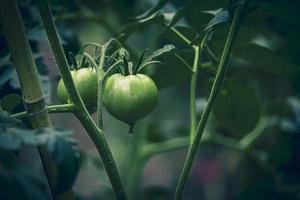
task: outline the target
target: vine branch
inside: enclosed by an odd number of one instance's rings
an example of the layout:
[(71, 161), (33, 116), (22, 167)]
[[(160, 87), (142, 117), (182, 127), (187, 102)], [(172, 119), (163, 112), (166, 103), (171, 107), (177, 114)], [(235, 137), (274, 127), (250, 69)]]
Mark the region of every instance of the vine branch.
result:
[[(197, 153), (203, 132), (207, 121), (215, 101), (222, 87), (223, 81), (227, 68), (228, 61), (229, 61), (234, 42), (239, 29), (240, 21), (241, 9), (237, 8), (235, 11), (233, 19), (230, 28), (226, 41), (219, 65), (216, 77), (213, 84), (210, 96), (209, 95), (208, 103), (202, 115), (196, 131), (196, 134), (192, 144), (188, 152), (187, 158), (184, 164), (176, 189), (175, 193), (174, 200), (180, 200), (182, 197), (184, 189), (186, 183), (195, 157)], [(244, 0), (241, 5), (244, 6), (246, 0)]]
[(148, 144), (141, 148), (141, 152), (138, 155), (144, 159), (154, 155), (157, 154), (173, 150), (185, 147), (188, 145), (188, 141), (187, 137), (180, 137), (182, 138), (177, 138), (171, 139), (164, 141), (156, 143), (150, 144)]
[(115, 162), (105, 137), (103, 131), (97, 127), (87, 110), (81, 98), (73, 80), (71, 74), (63, 49), (59, 40), (59, 38), (54, 22), (47, 0), (37, 0), (39, 9), (45, 29), (53, 52), (63, 81), (70, 98), (70, 100), (75, 106), (75, 114), (82, 124), (91, 138), (97, 149), (101, 157), (114, 191), (117, 198), (121, 200), (127, 200), (128, 198)]
[[(48, 112), (51, 113), (62, 113), (73, 112), (74, 110), (74, 105), (72, 104), (64, 104), (60, 105), (52, 105), (48, 106)], [(28, 111), (24, 111), (22, 112), (16, 113), (11, 115), (11, 117), (19, 119), (26, 117), (28, 113), (26, 112)]]
[(196, 112), (196, 88), (197, 84), (198, 70), (201, 66), (201, 60), (204, 48), (203, 50), (203, 48), (207, 40), (210, 33), (211, 32), (207, 31), (204, 36), (200, 44), (201, 45), (193, 46), (195, 57), (194, 55), (193, 72), (195, 72), (191, 75), (190, 90), (190, 145), (192, 144), (196, 134), (197, 113)]
[(191, 41), (181, 33), (174, 27), (170, 27), (170, 30), (176, 35), (185, 43), (188, 45), (192, 44), (191, 43)]

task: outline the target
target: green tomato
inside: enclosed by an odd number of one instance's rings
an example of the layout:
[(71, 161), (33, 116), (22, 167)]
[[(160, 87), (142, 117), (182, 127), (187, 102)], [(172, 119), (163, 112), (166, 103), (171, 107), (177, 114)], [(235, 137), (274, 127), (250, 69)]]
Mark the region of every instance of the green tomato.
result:
[(151, 78), (144, 74), (128, 75), (114, 74), (106, 80), (104, 88), (103, 99), (103, 103), (106, 109), (110, 114), (116, 118), (133, 126), (135, 122), (149, 114), (152, 110), (153, 111), (157, 103), (158, 97), (158, 91), (157, 87)]
[[(72, 76), (75, 84), (84, 103), (90, 113), (92, 113), (96, 111), (97, 101), (98, 88), (97, 79), (97, 75), (96, 70), (95, 70), (91, 68), (79, 68), (81, 69), (71, 71)], [(61, 103), (68, 103), (69, 101), (69, 96), (67, 92), (64, 84), (62, 80), (60, 80), (58, 84), (57, 91), (57, 95)]]

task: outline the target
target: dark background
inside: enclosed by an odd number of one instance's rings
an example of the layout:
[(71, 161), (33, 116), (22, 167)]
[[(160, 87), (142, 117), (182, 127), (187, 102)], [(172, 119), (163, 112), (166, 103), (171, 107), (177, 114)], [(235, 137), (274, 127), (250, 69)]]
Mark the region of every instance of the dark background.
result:
[[(300, 199), (300, 174), (299, 143), (300, 103), (299, 99), (300, 87), (300, 23), (299, 0), (254, 0), (242, 24), (233, 52), (224, 86), (208, 122), (205, 134), (218, 134), (238, 140), (253, 131), (261, 131), (261, 136), (255, 145), (259, 161), (244, 152), (226, 147), (227, 142), (223, 141), (219, 144), (201, 144), (199, 152), (193, 166), (183, 199), (205, 199), (209, 200), (230, 199)], [(115, 119), (105, 112), (104, 129), (114, 156), (124, 180), (136, 173), (140, 188), (135, 199), (171, 199), (188, 149), (182, 148), (152, 156), (145, 164), (132, 172), (131, 147), (133, 136), (143, 138), (143, 145), (186, 136), (189, 129), (189, 83), (190, 73), (183, 63), (170, 54), (162, 58), (164, 65), (148, 67), (144, 72), (153, 78), (160, 90), (159, 104), (150, 115), (136, 124), (134, 136), (127, 134), (127, 125)], [(52, 0), (50, 4), (66, 53), (70, 51), (77, 53), (81, 45), (87, 42), (104, 43), (112, 37), (117, 37), (126, 25), (135, 21), (134, 17), (143, 13), (157, 3), (155, 0), (114, 0), (64, 1)], [(54, 114), (53, 119), (55, 125), (74, 130), (74, 138), (79, 141), (79, 148), (82, 152), (83, 159), (78, 177), (73, 188), (81, 199), (112, 199), (112, 191), (107, 176), (94, 146), (77, 119), (70, 114)], [(56, 89), (59, 75), (40, 20), (35, 1), (18, 1), (31, 45), (42, 80), (48, 104), (57, 104)], [(180, 54), (191, 66), (193, 61), (193, 52), (173, 34), (158, 23), (150, 22), (143, 25), (134, 25), (125, 31), (131, 35), (121, 40), (136, 61), (142, 51), (147, 48), (155, 50), (166, 44), (173, 44), (181, 50)], [(227, 9), (228, 1), (214, 0), (196, 0), (175, 26), (191, 40), (198, 34), (202, 36), (206, 26), (214, 16), (204, 12), (222, 8)], [(0, 32), (0, 90), (1, 106), (12, 113), (23, 110), (21, 104), (13, 103), (12, 99), (18, 102), (17, 98), (5, 96), (12, 93), (20, 95), (20, 91), (2, 32)], [(205, 105), (217, 68), (216, 64), (200, 69), (197, 93), (197, 109), (199, 116)], [(223, 23), (216, 26), (209, 45), (218, 59), (220, 57), (230, 23)], [(173, 0), (160, 10), (161, 14), (174, 13), (185, 1)], [(257, 130), (257, 126), (262, 124), (264, 129)], [(206, 62), (209, 58), (205, 57), (201, 61)]]

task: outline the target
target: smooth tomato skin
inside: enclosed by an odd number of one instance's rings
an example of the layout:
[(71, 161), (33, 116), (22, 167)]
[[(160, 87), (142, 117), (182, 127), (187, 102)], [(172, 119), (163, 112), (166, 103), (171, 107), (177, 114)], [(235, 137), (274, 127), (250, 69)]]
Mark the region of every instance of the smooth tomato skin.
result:
[(157, 87), (152, 79), (146, 75), (142, 74), (130, 75), (125, 76), (120, 74), (115, 74), (109, 77), (105, 83), (104, 90), (103, 99), (103, 103), (106, 109), (110, 114), (116, 118), (129, 124), (133, 124), (140, 119), (144, 117), (154, 110), (158, 100), (158, 91)]
[[(95, 70), (90, 68), (82, 68), (80, 69), (71, 71), (72, 76), (80, 95), (88, 110), (88, 111), (92, 113), (96, 111), (97, 101), (98, 88), (97, 79), (97, 74)], [(61, 103), (68, 103), (69, 97), (62, 79), (61, 79), (58, 84), (57, 91), (57, 95)]]

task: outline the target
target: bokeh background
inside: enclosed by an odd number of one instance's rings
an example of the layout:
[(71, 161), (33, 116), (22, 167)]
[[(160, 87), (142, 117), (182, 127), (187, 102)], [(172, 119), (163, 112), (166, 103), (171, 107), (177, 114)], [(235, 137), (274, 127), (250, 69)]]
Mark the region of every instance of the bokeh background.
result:
[[(254, 0), (251, 8), (245, 17), (234, 48), (223, 90), (218, 99), (208, 123), (204, 136), (212, 134), (222, 136), (217, 142), (203, 142), (193, 166), (183, 199), (191, 200), (196, 199), (218, 200), (233, 199), (300, 199), (300, 161), (299, 157), (300, 105), (299, 97), (300, 89), (300, 23), (299, 2), (291, 0)], [(159, 88), (160, 95), (158, 105), (150, 115), (136, 124), (134, 135), (128, 134), (128, 126), (104, 112), (104, 130), (126, 186), (135, 188), (133, 199), (160, 200), (172, 198), (187, 151), (187, 137), (189, 130), (189, 89), (190, 71), (173, 54), (162, 57), (163, 65), (147, 67), (144, 72), (153, 78)], [(131, 54), (133, 60), (137, 60), (142, 51), (148, 47), (152, 52), (166, 44), (173, 44), (180, 50), (179, 54), (191, 65), (193, 61), (193, 51), (171, 32), (159, 23), (153, 22), (142, 24), (134, 24), (134, 17), (145, 12), (158, 2), (157, 0), (90, 0), (62, 1), (51, 0), (50, 5), (56, 20), (57, 27), (66, 53), (72, 51), (75, 55), (84, 43), (89, 42), (104, 43), (113, 37), (117, 37), (128, 24), (133, 23), (126, 33), (131, 33), (121, 41)], [(73, 189), (81, 199), (113, 199), (112, 190), (102, 163), (94, 146), (77, 119), (71, 114), (53, 114), (52, 118), (55, 125), (74, 130), (74, 138), (79, 141), (79, 148), (83, 154), (81, 168)], [(48, 104), (57, 104), (56, 87), (60, 77), (44, 31), (39, 16), (35, 1), (21, 0), (19, 2), (28, 35), (40, 74)], [(206, 26), (213, 17), (212, 12), (222, 8), (227, 9), (229, 1), (223, 0), (199, 0), (193, 2), (191, 7), (174, 26), (191, 40), (198, 35), (202, 37)], [(1, 74), (0, 85), (0, 99), (11, 93), (21, 94), (13, 67), (9, 60), (7, 47), (2, 33), (0, 39), (1, 52), (0, 69)], [(199, 118), (205, 106), (218, 65), (212, 61), (209, 66), (200, 68), (197, 89), (197, 111)], [(177, 139), (178, 145), (165, 152), (158, 152), (141, 161), (132, 149), (138, 139), (138, 148), (153, 144), (160, 144), (173, 139)], [(229, 23), (222, 23), (217, 26), (209, 44), (216, 58), (220, 57), (229, 27)], [(230, 146), (255, 130), (261, 136), (254, 145), (257, 156), (253, 156)], [(173, 14), (186, 2), (181, 0), (172, 0), (159, 11), (166, 17)], [(12, 112), (22, 111), (22, 106), (16, 106)], [(211, 58), (203, 57), (202, 62), (208, 62)], [(2, 100), (2, 106), (10, 106)]]

